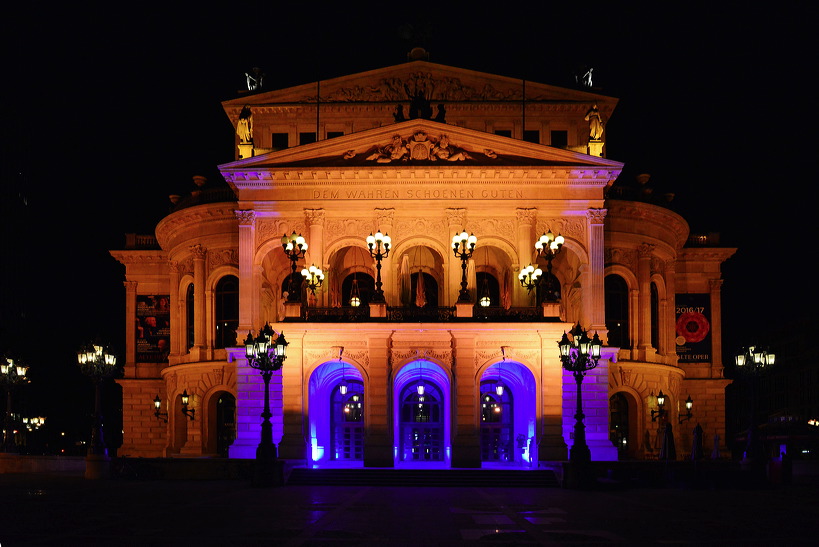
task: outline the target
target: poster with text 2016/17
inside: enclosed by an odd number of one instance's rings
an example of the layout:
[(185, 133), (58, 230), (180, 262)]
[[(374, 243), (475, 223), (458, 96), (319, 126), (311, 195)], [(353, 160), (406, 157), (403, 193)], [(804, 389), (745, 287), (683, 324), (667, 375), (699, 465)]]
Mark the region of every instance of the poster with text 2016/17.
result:
[(676, 294), (675, 318), (676, 322), (676, 349), (680, 363), (704, 362), (711, 362), (712, 351), (710, 294)]

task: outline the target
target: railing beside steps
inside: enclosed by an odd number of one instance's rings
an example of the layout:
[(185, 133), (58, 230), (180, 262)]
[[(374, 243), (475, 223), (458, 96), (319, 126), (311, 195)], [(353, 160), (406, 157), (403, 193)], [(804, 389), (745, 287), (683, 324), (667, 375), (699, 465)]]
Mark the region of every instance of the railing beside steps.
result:
[(460, 322), (554, 322), (560, 319), (556, 317), (543, 317), (543, 310), (539, 307), (513, 307), (508, 309), (500, 307), (474, 307), (472, 317), (457, 317), (456, 307), (426, 307), (420, 308), (412, 306), (400, 307), (387, 307), (386, 317), (370, 317), (370, 311), (368, 305), (357, 307), (314, 307), (302, 306), (300, 317), (286, 318), (287, 322), (429, 322), (433, 323)]

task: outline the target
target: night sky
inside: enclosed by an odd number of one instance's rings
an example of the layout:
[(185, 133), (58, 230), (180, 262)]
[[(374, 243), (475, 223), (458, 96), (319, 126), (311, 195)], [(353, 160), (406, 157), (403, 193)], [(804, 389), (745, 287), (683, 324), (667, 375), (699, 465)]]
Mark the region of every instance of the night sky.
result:
[(217, 165), (233, 160), (234, 130), (219, 105), (244, 87), (244, 73), (257, 65), (266, 72), (265, 88), (274, 89), (402, 63), (412, 46), (425, 46), (432, 62), (561, 86), (571, 86), (573, 69), (591, 65), (599, 92), (621, 99), (607, 127), (608, 158), (626, 163), (621, 182), (632, 184), (635, 174), (649, 172), (657, 192), (675, 192), (675, 207), (697, 232), (721, 232), (721, 244), (740, 249), (723, 267), (725, 354), (729, 357), (739, 345), (768, 340), (771, 333), (793, 323), (816, 330), (817, 281), (809, 263), (814, 262), (817, 144), (812, 98), (816, 51), (807, 27), (817, 16), (760, 3), (737, 11), (715, 6), (702, 11), (683, 3), (652, 3), (650, 8), (581, 8), (546, 2), (536, 8), (512, 1), (489, 6), (445, 4), (437, 8), (410, 2), (369, 4), (367, 9), (314, 3), (303, 9), (268, 1), (255, 11), (251, 2), (183, 9), (114, 4), (96, 11), (72, 5), (6, 8), (3, 33), (4, 78), (2, 172), (2, 326), (0, 350), (21, 356), (32, 368), (23, 404), (28, 414), (68, 417), (91, 406), (90, 384), (77, 372), (75, 353), (80, 345), (96, 337), (109, 341), (121, 353), (124, 349), (124, 271), (107, 252), (124, 246), (124, 233), (149, 233), (169, 209), (168, 195), (192, 190), (192, 175), (218, 176)]

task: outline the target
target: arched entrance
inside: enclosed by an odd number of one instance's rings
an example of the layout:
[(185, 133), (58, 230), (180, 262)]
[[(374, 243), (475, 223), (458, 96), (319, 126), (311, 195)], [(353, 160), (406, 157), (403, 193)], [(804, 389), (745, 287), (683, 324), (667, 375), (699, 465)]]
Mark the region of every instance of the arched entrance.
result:
[(619, 460), (636, 458), (639, 451), (639, 443), (637, 437), (637, 413), (633, 411), (636, 407), (633, 403), (633, 399), (629, 394), (622, 392), (617, 392), (610, 397), (610, 440), (617, 449)]
[(228, 452), (229, 448), (233, 443), (236, 437), (236, 399), (230, 392), (220, 392), (212, 398), (214, 409), (215, 441), (215, 452), (221, 457), (228, 457)]
[(438, 462), (444, 460), (444, 427), (443, 418), (444, 414), (442, 406), (443, 397), (439, 387), (431, 382), (422, 380), (416, 385), (407, 385), (401, 392), (400, 427), (400, 460), (407, 462)]
[(363, 384), (358, 381), (346, 381), (334, 387), (332, 392), (331, 411), (331, 459), (335, 461), (362, 461), (364, 446), (364, 393)]
[(482, 374), (480, 384), (481, 447), (481, 461), (487, 465), (511, 465), (530, 466), (536, 459), (536, 397), (536, 384), (534, 376), (528, 368), (519, 362), (508, 360), (491, 364)]
[(425, 466), (448, 463), (451, 456), (450, 431), (451, 412), (450, 379), (443, 369), (436, 363), (423, 359), (409, 362), (396, 373), (394, 388), (395, 460), (396, 465), (410, 466), (414, 465)]
[(319, 365), (311, 374), (308, 386), (308, 422), (310, 446), (309, 460), (315, 465), (341, 463), (356, 463), (360, 465), (363, 460), (365, 416), (364, 379), (356, 367), (344, 361), (334, 360)]
[(495, 381), (483, 381), (481, 385), (481, 459), (485, 462), (514, 462), (513, 415), (512, 395), (511, 391)]

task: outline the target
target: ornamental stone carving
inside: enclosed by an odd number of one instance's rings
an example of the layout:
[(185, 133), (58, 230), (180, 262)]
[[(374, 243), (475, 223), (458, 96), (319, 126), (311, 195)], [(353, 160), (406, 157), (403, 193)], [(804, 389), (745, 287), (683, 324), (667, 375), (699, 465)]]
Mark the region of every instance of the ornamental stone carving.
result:
[(535, 223), (537, 218), (537, 209), (533, 208), (519, 208), (515, 210), (518, 223), (523, 224), (529, 224), (531, 225)]
[(561, 217), (563, 218), (539, 219), (536, 226), (536, 233), (539, 234), (552, 230), (555, 234), (560, 234), (566, 237), (571, 237), (580, 241), (585, 240), (586, 229), (586, 225), (582, 218), (578, 217)]
[(204, 260), (207, 254), (207, 249), (200, 244), (194, 244), (189, 247), (190, 252), (194, 259), (200, 259)]
[(392, 225), (394, 217), (395, 210), (392, 208), (375, 208), (376, 223), (379, 225)]
[(323, 225), (325, 221), (326, 215), (326, 211), (323, 209), (305, 209), (304, 211), (306, 219), (308, 225)]
[(255, 210), (236, 210), (235, 212), (239, 225), (253, 225), (255, 222)]
[(392, 350), (392, 359), (394, 363), (398, 363), (416, 359), (433, 359), (451, 368), (453, 364), (451, 348), (443, 348), (439, 349), (433, 348), (416, 348), (408, 349), (401, 348)]
[(607, 213), (607, 209), (589, 209), (587, 212), (587, 217), (590, 224), (603, 224)]
[(307, 230), (304, 222), (284, 219), (273, 219), (266, 218), (257, 220), (257, 228), (256, 233), (257, 243), (257, 247), (270, 240), (280, 242), (282, 235), (295, 231), (304, 235)]
[(208, 252), (208, 264), (210, 271), (216, 267), (224, 265), (229, 265), (238, 266), (239, 260), (239, 254), (237, 249), (221, 249)]
[(466, 209), (460, 208), (450, 208), (445, 210), (446, 220), (448, 225), (463, 226), (465, 221)]

